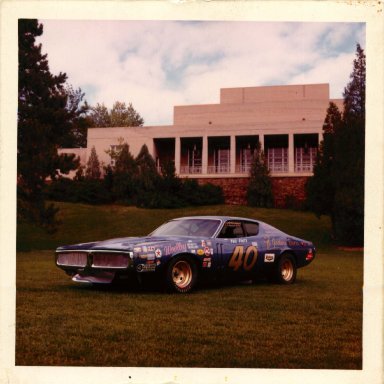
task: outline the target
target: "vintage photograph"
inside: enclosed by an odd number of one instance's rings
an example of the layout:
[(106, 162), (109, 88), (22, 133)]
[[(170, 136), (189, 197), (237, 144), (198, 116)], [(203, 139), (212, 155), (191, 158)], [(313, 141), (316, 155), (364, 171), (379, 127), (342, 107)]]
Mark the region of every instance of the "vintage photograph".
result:
[[(367, 300), (363, 287), (367, 285), (367, 258), (374, 256), (367, 240), (367, 163), (371, 162), (367, 146), (367, 63), (374, 58), (369, 55), (366, 19), (268, 20), (232, 17), (214, 18), (85, 17), (33, 15), (27, 12), (14, 19), (17, 32), (14, 44), (17, 73), (17, 106), (14, 167), (15, 193), (14, 334), (13, 355), (16, 377), (24, 377), (23, 372), (57, 368), (101, 368), (122, 373), (118, 382), (187, 383), (183, 372), (208, 372), (207, 382), (244, 382), (260, 372), (316, 372), (338, 372), (346, 377), (365, 374), (369, 346), (364, 328)], [(145, 378), (136, 374), (151, 371), (167, 372), (168, 376)]]

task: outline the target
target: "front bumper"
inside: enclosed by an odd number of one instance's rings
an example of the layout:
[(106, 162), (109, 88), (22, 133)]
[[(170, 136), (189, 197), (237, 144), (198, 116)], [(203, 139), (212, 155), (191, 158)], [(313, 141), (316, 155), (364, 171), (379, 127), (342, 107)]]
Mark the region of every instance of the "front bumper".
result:
[(76, 282), (91, 283), (111, 283), (117, 273), (127, 273), (134, 269), (133, 256), (133, 252), (129, 251), (92, 250), (58, 250), (55, 255), (56, 265), (74, 278), (71, 279)]

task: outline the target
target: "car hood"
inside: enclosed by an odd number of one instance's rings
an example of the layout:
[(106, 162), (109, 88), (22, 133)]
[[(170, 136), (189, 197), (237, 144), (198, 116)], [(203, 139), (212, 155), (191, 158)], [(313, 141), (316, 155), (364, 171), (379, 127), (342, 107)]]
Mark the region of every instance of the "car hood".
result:
[(57, 252), (65, 250), (117, 250), (132, 251), (134, 247), (149, 246), (161, 246), (167, 243), (182, 242), (187, 242), (195, 239), (201, 240), (201, 238), (186, 237), (178, 236), (157, 236), (155, 237), (149, 236), (145, 237), (128, 237), (112, 239), (98, 242), (79, 243), (79, 244), (61, 246), (57, 248)]

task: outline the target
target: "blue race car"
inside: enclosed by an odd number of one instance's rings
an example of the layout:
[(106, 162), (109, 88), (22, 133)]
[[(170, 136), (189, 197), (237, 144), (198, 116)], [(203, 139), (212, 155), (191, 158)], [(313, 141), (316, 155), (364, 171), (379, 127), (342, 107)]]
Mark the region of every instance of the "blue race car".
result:
[(264, 277), (282, 284), (292, 284), (296, 278), (297, 269), (305, 266), (312, 262), (316, 252), (313, 243), (287, 234), (261, 221), (244, 218), (216, 216), (195, 216), (174, 219), (163, 224), (148, 236), (142, 237), (127, 237), (98, 242), (85, 243), (59, 247), (56, 251), (56, 265), (72, 277), (72, 281), (97, 284), (108, 283), (122, 279), (137, 280), (156, 279), (164, 283), (169, 290), (184, 293), (190, 292), (202, 278), (209, 278), (248, 280)]

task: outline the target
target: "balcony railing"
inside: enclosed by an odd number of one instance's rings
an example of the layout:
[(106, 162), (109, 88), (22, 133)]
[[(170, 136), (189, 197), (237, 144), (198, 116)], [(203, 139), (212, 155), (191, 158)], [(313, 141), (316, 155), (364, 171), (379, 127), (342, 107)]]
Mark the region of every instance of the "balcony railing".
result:
[(202, 172), (202, 166), (189, 166), (181, 165), (180, 168), (180, 173), (183, 174), (201, 174)]
[(241, 164), (239, 165), (240, 164), (236, 165), (236, 173), (248, 173), (246, 174), (250, 173), (250, 172), (252, 165), (250, 164)]
[(306, 148), (297, 147), (299, 148), (295, 148), (295, 172), (313, 172), (313, 168), (316, 162), (317, 150), (318, 149), (314, 147)]
[(207, 173), (210, 174), (231, 173), (230, 172), (230, 165), (228, 164), (220, 164), (222, 165), (208, 166), (207, 169)]
[(288, 148), (268, 148), (267, 153), (267, 163), (269, 170), (273, 173), (284, 173), (288, 172)]

